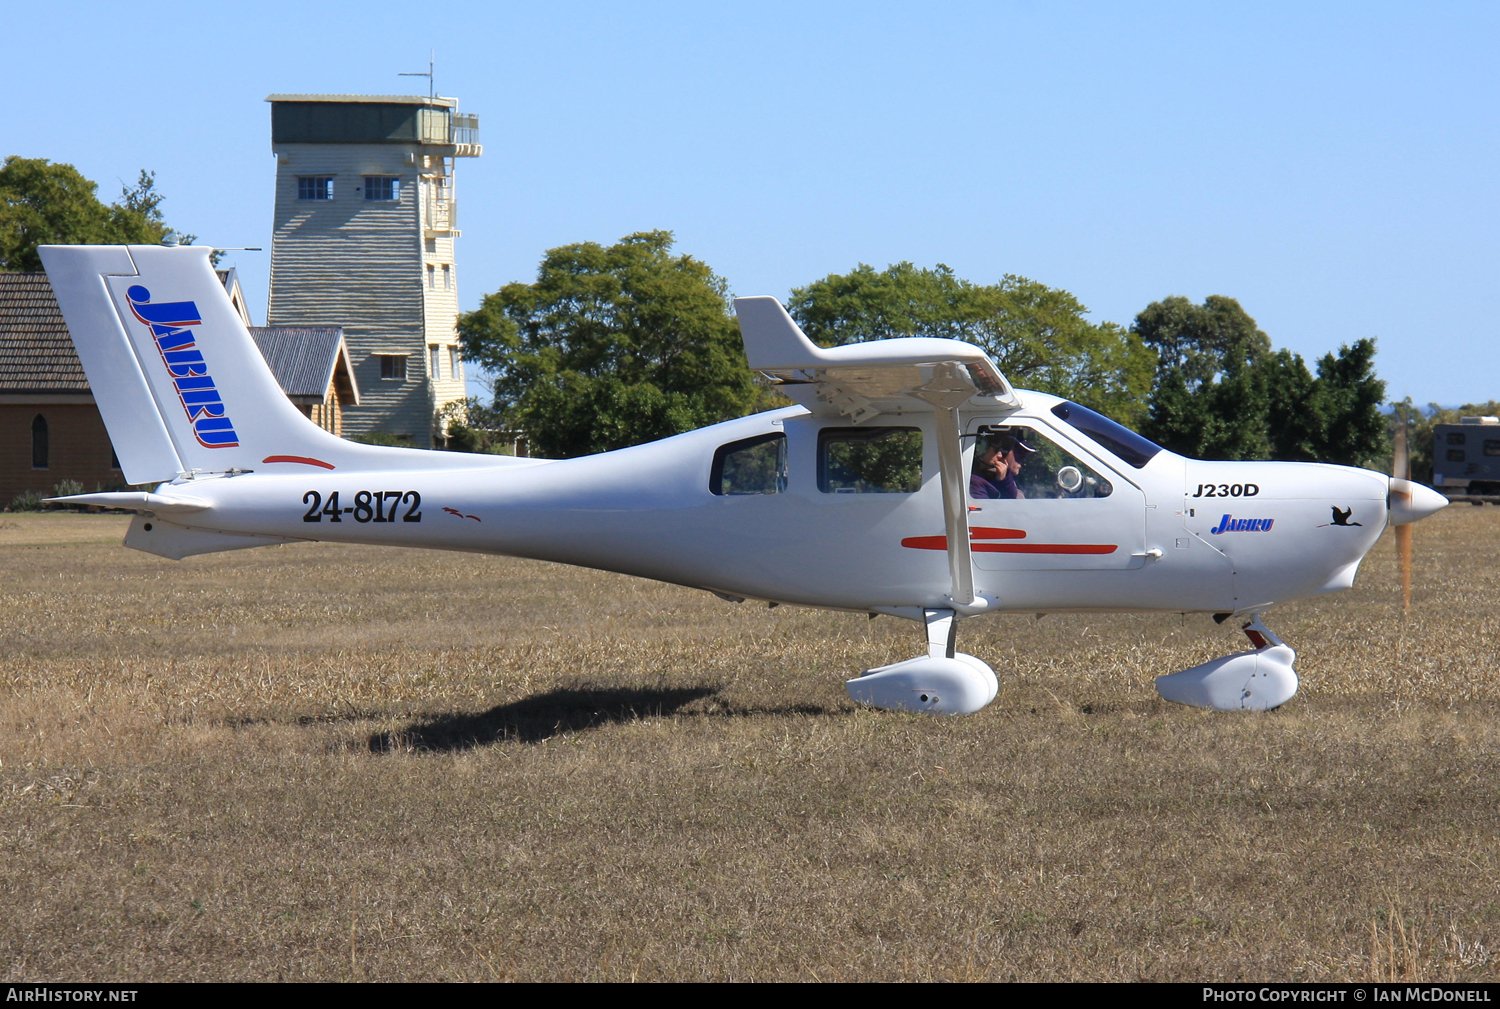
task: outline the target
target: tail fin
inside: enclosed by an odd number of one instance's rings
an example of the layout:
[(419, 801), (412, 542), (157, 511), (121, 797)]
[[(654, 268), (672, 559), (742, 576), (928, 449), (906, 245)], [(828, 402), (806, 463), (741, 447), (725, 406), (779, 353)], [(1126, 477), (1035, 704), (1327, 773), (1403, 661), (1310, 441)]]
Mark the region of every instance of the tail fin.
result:
[(301, 414), (280, 389), (212, 268), (209, 248), (43, 246), (39, 251), (127, 480), (136, 484), (172, 479), (183, 473), (257, 469), (274, 456), (303, 457), (337, 467), (350, 444), (322, 430)]
[(461, 468), (504, 465), (498, 458), (360, 445), (334, 436), (305, 417), (283, 393), (213, 270), (208, 247), (110, 246), (42, 246), (39, 251), (128, 483), (140, 484), (169, 480), (186, 473), (243, 470), (290, 472), (329, 469)]

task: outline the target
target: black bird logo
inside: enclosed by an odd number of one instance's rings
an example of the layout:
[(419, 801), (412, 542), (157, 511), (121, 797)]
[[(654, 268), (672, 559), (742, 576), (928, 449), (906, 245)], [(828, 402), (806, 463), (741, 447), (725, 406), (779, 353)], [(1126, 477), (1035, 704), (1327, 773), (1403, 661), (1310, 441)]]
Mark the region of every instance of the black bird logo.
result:
[(1349, 521), (1352, 514), (1352, 508), (1340, 510), (1336, 505), (1331, 508), (1332, 514), (1332, 521), (1331, 525), (1347, 527), (1356, 526), (1362, 526), (1362, 523)]

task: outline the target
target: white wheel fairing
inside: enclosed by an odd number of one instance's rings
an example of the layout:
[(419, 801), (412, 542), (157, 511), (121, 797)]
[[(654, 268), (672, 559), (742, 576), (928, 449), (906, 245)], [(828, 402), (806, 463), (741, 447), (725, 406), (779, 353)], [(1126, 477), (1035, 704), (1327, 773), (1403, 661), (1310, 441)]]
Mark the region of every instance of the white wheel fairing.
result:
[(924, 656), (869, 670), (845, 684), (849, 695), (855, 702), (889, 710), (955, 715), (967, 715), (979, 711), (993, 699), (998, 689), (998, 682), (992, 670), (979, 659), (959, 653), (953, 658)]
[(1223, 657), (1180, 672), (1156, 678), (1155, 685), (1160, 695), (1168, 701), (1222, 711), (1245, 710), (1263, 711), (1278, 707), (1290, 700), (1297, 692), (1299, 680), (1293, 667), (1295, 652), (1283, 643), (1264, 648)]

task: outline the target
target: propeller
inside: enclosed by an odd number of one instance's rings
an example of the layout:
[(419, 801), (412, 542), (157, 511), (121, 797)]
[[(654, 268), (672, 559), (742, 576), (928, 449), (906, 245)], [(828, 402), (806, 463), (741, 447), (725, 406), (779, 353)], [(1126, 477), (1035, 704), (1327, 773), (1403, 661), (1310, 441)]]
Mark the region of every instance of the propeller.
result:
[[(1409, 489), (1410, 470), (1406, 426), (1404, 422), (1395, 431), (1391, 492), (1393, 509), (1410, 508), (1412, 496)], [(1412, 549), (1412, 522), (1395, 525), (1394, 531), (1403, 599), (1403, 610), (1409, 610), (1411, 599)]]

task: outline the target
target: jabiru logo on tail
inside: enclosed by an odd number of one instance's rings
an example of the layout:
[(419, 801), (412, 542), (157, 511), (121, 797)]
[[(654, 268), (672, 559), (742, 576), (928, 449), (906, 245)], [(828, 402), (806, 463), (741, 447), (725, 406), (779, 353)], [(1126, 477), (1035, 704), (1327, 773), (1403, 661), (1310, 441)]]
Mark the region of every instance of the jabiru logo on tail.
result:
[(149, 327), (193, 429), (196, 440), (206, 448), (230, 448), (239, 446), (238, 437), (201, 352), (197, 348), (195, 336), (188, 327), (200, 325), (203, 321), (195, 303), (190, 301), (152, 304), (150, 290), (136, 284), (127, 290), (132, 312), (138, 320)]

